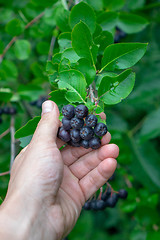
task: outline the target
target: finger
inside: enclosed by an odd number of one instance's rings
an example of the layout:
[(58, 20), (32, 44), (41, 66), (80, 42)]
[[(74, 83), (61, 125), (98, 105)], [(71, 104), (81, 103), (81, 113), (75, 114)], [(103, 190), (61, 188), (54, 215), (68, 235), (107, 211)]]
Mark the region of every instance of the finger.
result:
[(102, 111), (99, 115), (102, 119), (106, 120), (106, 114), (103, 112)]
[(117, 165), (117, 161), (113, 158), (108, 158), (103, 161), (94, 169), (90, 172), (83, 178), (79, 181), (79, 184), (84, 194), (86, 200), (88, 200), (99, 188), (105, 184), (108, 179), (112, 176), (115, 170)]
[(42, 114), (41, 119), (34, 134), (31, 142), (33, 143), (33, 142), (37, 140), (39, 142), (56, 142), (58, 129), (60, 125), (59, 116), (59, 111), (57, 105), (53, 102), (49, 100), (46, 100), (42, 105)]
[[(64, 164), (66, 164), (68, 166), (72, 164), (78, 159), (84, 155), (94, 150), (90, 149), (92, 148), (87, 149), (80, 147), (79, 148), (67, 146), (67, 147), (64, 148), (61, 152), (63, 158)], [(111, 138), (111, 134), (109, 132), (102, 138), (103, 140), (101, 141), (102, 145), (107, 144), (110, 142)]]
[(60, 148), (64, 145), (67, 144), (61, 140), (62, 139), (57, 138), (56, 143), (58, 148)]
[(104, 159), (111, 158), (117, 158), (119, 154), (119, 149), (117, 145), (113, 144), (103, 145), (99, 150), (93, 151), (83, 156), (75, 162), (69, 167), (71, 171), (74, 175), (76, 177), (79, 179), (83, 178), (86, 175), (100, 164)]

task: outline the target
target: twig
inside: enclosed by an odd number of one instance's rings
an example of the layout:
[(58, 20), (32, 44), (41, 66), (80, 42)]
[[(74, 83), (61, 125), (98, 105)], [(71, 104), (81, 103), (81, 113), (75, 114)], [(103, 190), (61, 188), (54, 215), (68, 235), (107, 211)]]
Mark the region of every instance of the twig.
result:
[[(17, 39), (16, 35), (15, 38), (14, 36), (5, 48), (3, 52), (0, 56), (0, 63), (1, 63), (6, 53), (10, 48), (16, 40)], [(43, 17), (44, 13), (43, 11), (41, 14), (40, 14), (28, 23), (25, 27), (25, 29), (27, 29), (31, 26), (37, 21), (41, 18)]]
[(15, 119), (13, 115), (11, 118), (10, 130), (11, 136), (11, 153), (10, 166), (10, 170), (11, 170), (15, 157), (15, 136), (14, 138), (15, 132)]
[(0, 177), (3, 176), (10, 174), (10, 171), (5, 172), (1, 173), (0, 172)]
[(48, 60), (51, 60), (53, 54), (54, 44), (55, 46), (56, 37), (54, 36), (52, 36), (51, 43), (50, 42), (50, 47), (48, 56)]
[(7, 130), (3, 132), (0, 136), (0, 140), (1, 139), (5, 136), (10, 132), (10, 128), (7, 129)]
[(89, 93), (91, 101), (92, 102), (94, 103), (95, 101), (95, 99), (92, 85), (90, 83), (89, 89)]

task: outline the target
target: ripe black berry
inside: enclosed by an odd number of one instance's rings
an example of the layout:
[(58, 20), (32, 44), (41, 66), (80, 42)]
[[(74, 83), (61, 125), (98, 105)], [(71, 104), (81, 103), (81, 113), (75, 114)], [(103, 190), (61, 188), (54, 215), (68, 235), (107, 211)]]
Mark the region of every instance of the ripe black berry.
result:
[(41, 109), (42, 107), (43, 101), (40, 99), (38, 99), (36, 103), (36, 107)]
[(128, 192), (124, 189), (120, 189), (118, 193), (119, 198), (126, 199), (128, 195)]
[(85, 120), (86, 126), (91, 127), (95, 127), (97, 123), (98, 120), (96, 116), (92, 114), (91, 114), (87, 116)]
[(81, 138), (85, 140), (89, 140), (94, 136), (94, 132), (92, 128), (88, 127), (84, 126), (86, 127), (84, 127), (80, 130), (80, 134)]
[(68, 118), (64, 117), (62, 120), (63, 128), (66, 130), (70, 130), (71, 128), (71, 122)]
[(13, 115), (17, 113), (17, 110), (13, 107), (12, 106), (9, 110), (9, 114), (12, 115)]
[(32, 100), (29, 104), (32, 106), (36, 106), (37, 104), (37, 100), (33, 101)]
[(60, 127), (58, 132), (58, 136), (61, 140), (65, 142), (69, 142), (71, 139), (69, 132), (67, 131), (62, 127)]
[(107, 192), (104, 192), (101, 197), (102, 200), (105, 201), (111, 196), (111, 189), (110, 186), (107, 190)]
[(73, 118), (75, 114), (74, 111), (74, 106), (72, 105), (65, 105), (62, 110), (62, 112), (63, 116), (67, 117), (69, 119)]
[(114, 194), (108, 198), (105, 202), (106, 207), (110, 207), (113, 208), (115, 207), (117, 202), (118, 202), (118, 194)]
[(10, 114), (10, 108), (8, 107), (4, 107), (3, 109), (3, 113), (6, 114)]
[(101, 210), (105, 209), (106, 206), (104, 201), (102, 200), (97, 200), (96, 203), (97, 210)]
[(83, 209), (88, 210), (90, 210), (91, 209), (90, 202), (86, 202), (83, 207)]
[(75, 109), (75, 113), (76, 117), (81, 118), (81, 119), (87, 116), (88, 114), (88, 108), (84, 105), (78, 105)]
[(88, 149), (89, 147), (89, 141), (87, 140), (82, 140), (80, 143), (83, 148)]
[(107, 126), (103, 123), (98, 123), (94, 129), (95, 134), (98, 136), (104, 136), (107, 132)]
[(76, 117), (75, 117), (71, 119), (71, 127), (74, 128), (78, 129), (82, 128), (84, 124), (84, 120), (82, 119), (80, 119)]
[(100, 148), (101, 144), (101, 140), (97, 137), (92, 137), (94, 138), (90, 139), (89, 143), (89, 147), (93, 148), (91, 149), (96, 149)]
[(90, 205), (91, 209), (96, 210), (97, 210), (96, 200), (92, 200), (90, 203)]
[(81, 139), (80, 135), (80, 131), (77, 129), (73, 129), (70, 131), (70, 135), (73, 142), (79, 142)]

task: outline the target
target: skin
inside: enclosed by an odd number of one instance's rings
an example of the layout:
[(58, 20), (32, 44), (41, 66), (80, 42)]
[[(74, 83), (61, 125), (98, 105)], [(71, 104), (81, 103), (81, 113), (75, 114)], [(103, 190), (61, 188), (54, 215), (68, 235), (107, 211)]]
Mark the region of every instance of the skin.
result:
[[(46, 101), (42, 107), (42, 116), (30, 144), (22, 150), (15, 160), (11, 172), (11, 176), (7, 194), (3, 203), (0, 207), (0, 240), (14, 239), (19, 240), (59, 240), (66, 236), (73, 228), (79, 216), (85, 201), (89, 199), (112, 175), (116, 168), (116, 162), (119, 152), (117, 145), (113, 144), (109, 144), (111, 137), (109, 132), (102, 138), (102, 147), (97, 150), (78, 148), (67, 146), (61, 151), (58, 149), (65, 144), (61, 140), (57, 139), (57, 132), (60, 125), (59, 116), (59, 111), (57, 105), (51, 101)], [(106, 118), (103, 113), (101, 117)]]

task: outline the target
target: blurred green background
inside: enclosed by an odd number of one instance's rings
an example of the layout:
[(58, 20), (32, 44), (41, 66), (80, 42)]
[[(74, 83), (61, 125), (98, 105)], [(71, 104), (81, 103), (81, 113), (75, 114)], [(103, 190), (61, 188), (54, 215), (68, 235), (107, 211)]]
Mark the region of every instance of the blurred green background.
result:
[[(134, 33), (128, 33), (122, 38), (118, 37), (118, 42), (149, 42), (148, 50), (143, 59), (133, 68), (136, 73), (136, 83), (133, 91), (129, 97), (115, 106), (106, 106), (105, 111), (107, 118), (108, 128), (112, 135), (112, 142), (117, 143), (120, 149), (120, 154), (118, 158), (118, 165), (114, 179), (111, 183), (113, 188), (117, 191), (124, 187), (129, 193), (127, 201), (119, 201), (117, 206), (113, 209), (107, 209), (101, 212), (91, 212), (83, 211), (74, 229), (68, 237), (69, 240), (77, 240), (84, 239), (101, 240), (105, 239), (114, 240), (160, 240), (160, 147), (160, 40), (160, 1), (139, 0), (113, 1), (101, 0), (93, 1), (87, 0), (86, 2), (92, 6), (97, 12), (101, 12), (105, 3), (105, 11), (120, 11), (145, 17), (149, 23), (146, 28)], [(0, 0), (0, 89), (0, 107), (8, 106), (12, 106), (16, 107), (18, 112), (16, 116), (15, 126), (16, 130), (28, 121), (32, 117), (40, 114), (40, 108), (33, 106), (29, 103), (39, 99), (39, 106), (41, 105), (42, 97), (47, 95), (52, 89), (49, 83), (45, 68), (47, 59), (51, 58), (52, 52), (56, 53), (58, 49), (57, 37), (59, 33), (68, 30), (67, 20), (70, 10), (76, 1), (32, 0)], [(0, 173), (4, 172), (9, 170), (10, 162), (10, 134), (0, 139)], [(0, 176), (0, 196), (2, 202), (6, 194), (9, 176)], [(11, 118), (5, 114), (0, 125), (0, 135), (10, 127)], [(14, 44), (6, 50), (6, 46), (14, 36), (18, 36)], [(4, 102), (3, 88), (8, 88), (8, 93)], [(20, 152), (19, 140), (16, 143), (16, 153)], [(116, 30), (112, 32), (116, 37), (118, 33)], [(130, 24), (135, 26), (136, 22), (132, 23), (132, 18)]]

